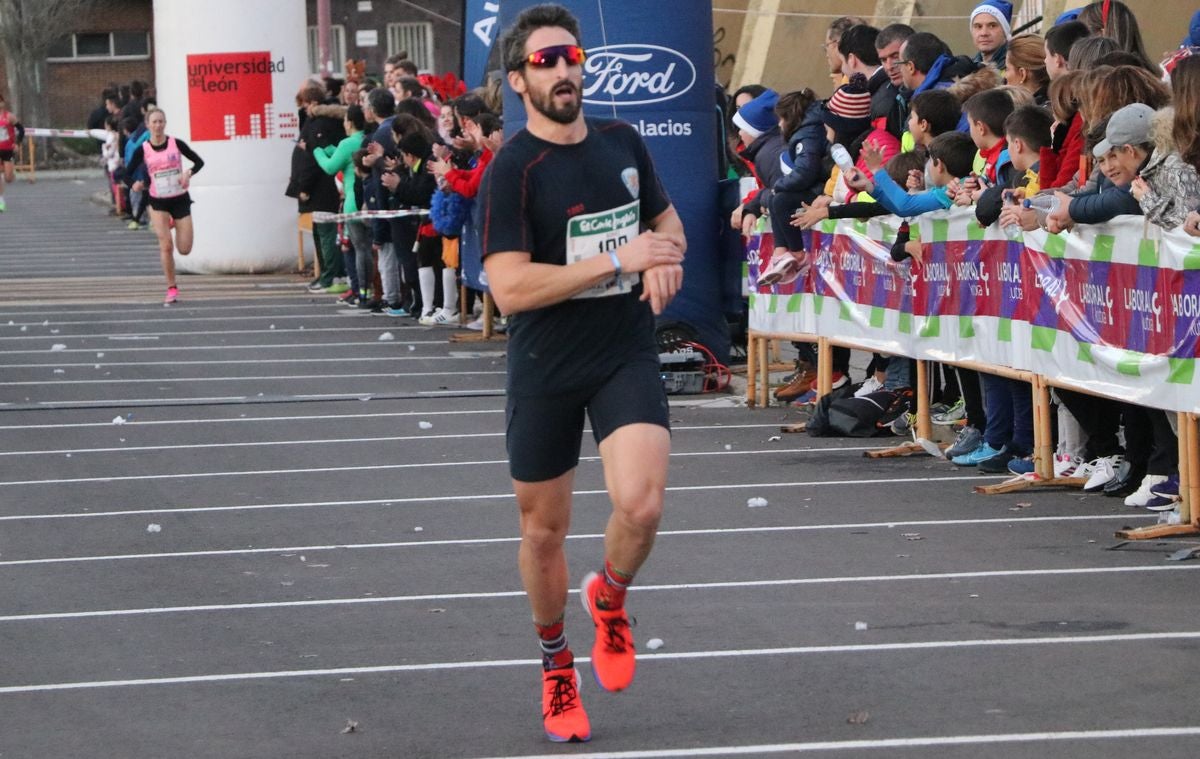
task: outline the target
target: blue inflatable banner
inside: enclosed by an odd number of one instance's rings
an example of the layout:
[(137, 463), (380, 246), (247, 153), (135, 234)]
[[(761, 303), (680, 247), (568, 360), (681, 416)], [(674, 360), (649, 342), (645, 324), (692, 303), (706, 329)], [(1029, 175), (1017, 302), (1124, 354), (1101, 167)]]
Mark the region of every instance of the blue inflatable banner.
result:
[(463, 55), (462, 81), (471, 89), (486, 84), (487, 66), (491, 51), (499, 35), (500, 29), (500, 0), (466, 0), (462, 47)]
[[(718, 242), (722, 230), (718, 210), (718, 150), (715, 84), (712, 60), (712, 4), (707, 0), (678, 0), (667, 4), (642, 0), (560, 0), (578, 17), (588, 58), (584, 64), (584, 110), (587, 115), (621, 119), (635, 126), (645, 139), (666, 190), (683, 221), (688, 241), (683, 289), (659, 320), (685, 322), (696, 330), (702, 343), (724, 361), (731, 345), (722, 306), (722, 266)], [(505, 134), (511, 136), (524, 127), (525, 113), (522, 101), (505, 85)], [(498, 32), (510, 25), (522, 9), (537, 4), (534, 0), (503, 0)]]

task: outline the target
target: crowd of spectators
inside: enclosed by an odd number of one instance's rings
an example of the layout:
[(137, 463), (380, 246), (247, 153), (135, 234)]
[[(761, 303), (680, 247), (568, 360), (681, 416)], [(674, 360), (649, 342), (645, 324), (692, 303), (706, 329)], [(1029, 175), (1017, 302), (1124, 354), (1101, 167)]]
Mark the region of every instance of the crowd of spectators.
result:
[[(824, 45), (837, 90), (823, 102), (808, 87), (782, 94), (754, 84), (734, 92), (730, 106), (731, 149), (759, 187), (732, 213), (731, 225), (749, 236), (767, 216), (775, 247), (758, 282), (771, 285), (803, 277), (812, 260), (800, 232), (824, 220), (897, 214), (903, 221), (891, 253), (894, 259), (921, 258), (921, 246), (909, 240), (907, 222), (922, 214), (955, 206), (972, 207), (980, 226), (999, 225), (1008, 232), (1043, 228), (1053, 233), (1127, 214), (1144, 215), (1149, 222), (1200, 237), (1200, 55), (1200, 11), (1180, 46), (1159, 64), (1147, 54), (1134, 13), (1120, 0), (1093, 3), (1044, 24), (1045, 34), (1013, 34), (1010, 2), (985, 0), (970, 15), (974, 54), (956, 55), (938, 36), (896, 23), (877, 30), (859, 18), (840, 18), (829, 27)], [(1126, 504), (1165, 512), (1176, 507), (1179, 486), (1174, 414), (1081, 393), (1058, 390), (1056, 476), (1086, 479), (1085, 490), (1124, 498)], [(955, 465), (1034, 478), (1031, 386), (1005, 377), (946, 366), (938, 374), (935, 423), (958, 425), (957, 437), (945, 454)], [(848, 349), (835, 349), (832, 358), (835, 393), (865, 396), (886, 390), (910, 399), (911, 361), (906, 358), (875, 355), (861, 384), (850, 384)], [(797, 367), (774, 392), (782, 402), (803, 402), (812, 396), (818, 359), (811, 345), (799, 344)], [(892, 426), (899, 433), (912, 424), (912, 414), (900, 413)]]
[[(370, 314), (413, 319), (424, 325), (457, 326), (480, 305), (472, 290), (460, 304), (460, 245), (472, 245), (471, 235), (463, 235), (483, 173), (502, 140), (499, 88), (487, 87), (469, 93), (433, 77), (418, 77), (414, 62), (399, 54), (388, 59), (380, 82), (368, 78), (352, 66), (345, 80), (307, 80), (295, 97), (301, 118), (300, 138), (293, 152), (287, 194), (296, 199), (298, 213), (361, 214), (341, 221), (315, 221), (313, 228), (320, 272), (307, 289), (338, 296), (338, 302)], [(398, 211), (421, 208), (429, 213), (389, 218), (368, 218), (361, 213)], [(469, 329), (483, 329), (481, 314), (466, 324)]]
[(147, 228), (148, 193), (132, 190), (136, 183), (147, 179), (144, 166), (131, 173), (125, 169), (132, 161), (134, 152), (139, 149), (149, 136), (146, 124), (146, 115), (157, 108), (154, 88), (146, 82), (136, 80), (124, 85), (109, 83), (101, 93), (101, 103), (89, 114), (86, 125), (88, 131), (102, 142), (102, 162), (108, 178), (113, 204), (112, 213), (125, 221), (131, 230), (143, 230)]

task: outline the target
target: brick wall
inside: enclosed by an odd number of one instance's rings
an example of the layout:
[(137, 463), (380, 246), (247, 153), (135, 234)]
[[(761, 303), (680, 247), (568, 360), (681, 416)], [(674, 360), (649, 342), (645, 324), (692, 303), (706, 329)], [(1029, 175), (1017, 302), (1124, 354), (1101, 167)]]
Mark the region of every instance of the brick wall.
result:
[[(87, 61), (55, 63), (48, 63), (49, 125), (35, 125), (57, 128), (82, 128), (90, 112), (100, 104), (100, 93), (109, 81), (124, 85), (136, 78), (154, 84), (153, 38), (151, 38), (151, 57), (145, 60), (127, 61)], [(153, 31), (152, 0), (113, 0), (98, 11), (82, 18), (74, 32)]]

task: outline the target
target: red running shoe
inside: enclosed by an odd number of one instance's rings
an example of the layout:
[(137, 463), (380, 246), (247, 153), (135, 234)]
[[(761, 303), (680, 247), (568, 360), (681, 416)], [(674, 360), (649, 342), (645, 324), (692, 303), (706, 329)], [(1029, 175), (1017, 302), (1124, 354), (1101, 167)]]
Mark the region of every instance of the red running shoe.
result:
[(635, 651), (629, 618), (624, 609), (610, 610), (601, 609), (596, 606), (595, 598), (604, 580), (597, 572), (591, 572), (584, 578), (581, 588), (581, 600), (596, 629), (596, 637), (592, 652), (592, 670), (597, 683), (606, 691), (615, 692), (627, 688), (633, 680), (636, 668)]
[(550, 740), (556, 742), (585, 742), (590, 740), (590, 723), (579, 697), (578, 682), (578, 674), (573, 665), (566, 668), (543, 671), (543, 681), (542, 704), (545, 736)]

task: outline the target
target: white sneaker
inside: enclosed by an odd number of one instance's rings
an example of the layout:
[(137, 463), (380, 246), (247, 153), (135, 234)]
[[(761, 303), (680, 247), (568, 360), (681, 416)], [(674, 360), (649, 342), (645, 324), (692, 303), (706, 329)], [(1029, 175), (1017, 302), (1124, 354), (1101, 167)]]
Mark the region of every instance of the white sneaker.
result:
[(1123, 456), (1119, 454), (1100, 458), (1086, 464), (1090, 469), (1090, 474), (1083, 488), (1084, 492), (1094, 492), (1100, 490), (1104, 485), (1115, 477), (1116, 469), (1123, 460)]
[(466, 324), (466, 329), (473, 331), (482, 331), (484, 327), (484, 322), (482, 316), (479, 316), (472, 321)]
[(424, 313), (418, 320), (418, 324), (426, 326), (432, 326), (438, 323), (435, 318), (438, 311), (431, 311)]
[(858, 390), (854, 392), (854, 397), (863, 397), (869, 394), (883, 389), (883, 383), (878, 380), (873, 374), (864, 381)]
[(433, 318), (435, 325), (444, 326), (457, 326), (460, 319), (460, 315), (458, 311), (448, 312), (443, 308), (436, 310)]
[[(1064, 478), (1081, 477), (1086, 476), (1080, 472), (1085, 463), (1080, 459), (1063, 454), (1056, 454), (1054, 458), (1054, 474), (1055, 478)], [(1088, 470), (1087, 476), (1090, 476), (1092, 470)]]
[(1146, 475), (1143, 479), (1138, 489), (1132, 494), (1125, 498), (1124, 502), (1126, 506), (1139, 507), (1143, 507), (1147, 505), (1154, 496), (1151, 491), (1155, 487), (1165, 482), (1169, 478), (1165, 475)]

